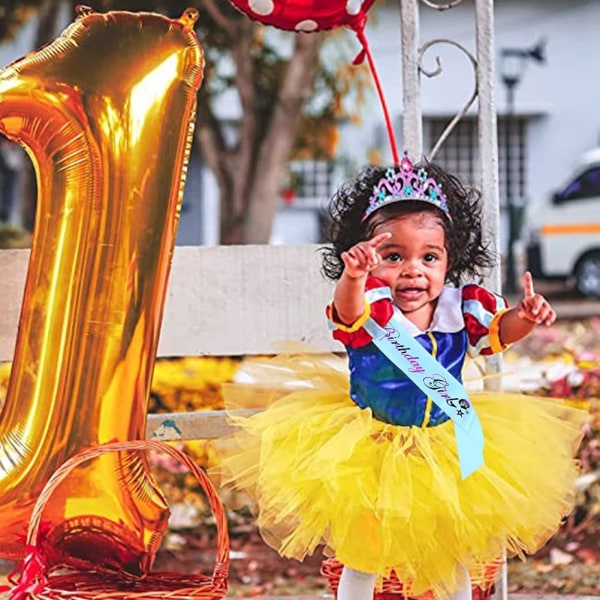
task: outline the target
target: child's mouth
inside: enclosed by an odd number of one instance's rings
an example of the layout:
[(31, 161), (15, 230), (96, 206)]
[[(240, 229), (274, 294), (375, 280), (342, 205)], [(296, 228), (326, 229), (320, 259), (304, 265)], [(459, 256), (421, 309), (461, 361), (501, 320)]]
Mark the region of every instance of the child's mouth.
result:
[(396, 295), (401, 298), (408, 300), (415, 299), (425, 293), (425, 290), (420, 288), (405, 288), (403, 289), (396, 289)]

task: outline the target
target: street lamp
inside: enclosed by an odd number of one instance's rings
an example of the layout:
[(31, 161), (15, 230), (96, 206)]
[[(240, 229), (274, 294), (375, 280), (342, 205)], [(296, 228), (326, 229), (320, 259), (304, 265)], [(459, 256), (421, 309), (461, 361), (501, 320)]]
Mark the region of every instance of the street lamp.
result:
[(517, 292), (514, 247), (517, 235), (517, 224), (515, 206), (512, 188), (511, 175), (511, 135), (515, 109), (515, 89), (521, 80), (526, 68), (527, 61), (531, 60), (541, 64), (545, 62), (545, 41), (540, 41), (532, 48), (527, 49), (521, 48), (501, 48), (500, 61), (501, 78), (506, 90), (506, 124), (505, 147), (505, 166), (506, 180), (505, 185), (506, 203), (508, 214), (508, 242), (506, 262), (504, 289), (505, 293), (513, 293)]

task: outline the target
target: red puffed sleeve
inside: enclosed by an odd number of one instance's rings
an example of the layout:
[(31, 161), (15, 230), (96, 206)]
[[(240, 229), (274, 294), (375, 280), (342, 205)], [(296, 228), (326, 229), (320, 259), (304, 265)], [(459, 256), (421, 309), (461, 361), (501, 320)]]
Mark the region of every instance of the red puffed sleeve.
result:
[(467, 351), (470, 356), (489, 355), (506, 350), (510, 346), (501, 342), (499, 332), (500, 319), (509, 308), (504, 298), (480, 286), (472, 284), (464, 286), (462, 290), (462, 308), (468, 339), (468, 346)]
[[(393, 314), (393, 306), (391, 298), (391, 293), (388, 286), (381, 280), (370, 275), (367, 279), (365, 287), (365, 310), (359, 319), (349, 326), (340, 321), (332, 301), (326, 308), (326, 314), (333, 328), (333, 338), (341, 342), (346, 346), (351, 347), (361, 347), (370, 343), (372, 339), (370, 335), (364, 330), (363, 325), (370, 316), (381, 326), (385, 326)], [(376, 290), (388, 290), (384, 297), (376, 298), (372, 301), (368, 298)]]

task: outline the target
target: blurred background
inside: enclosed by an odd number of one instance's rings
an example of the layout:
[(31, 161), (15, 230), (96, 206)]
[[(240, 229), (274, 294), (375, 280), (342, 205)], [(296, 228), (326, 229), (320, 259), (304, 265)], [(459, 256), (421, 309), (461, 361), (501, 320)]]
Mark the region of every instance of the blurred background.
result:
[[(600, 586), (600, 421), (597, 401), (600, 394), (600, 115), (600, 79), (596, 76), (600, 45), (600, 0), (495, 0), (495, 84), (499, 149), (500, 228), (497, 232), (503, 259), (503, 290), (517, 295), (522, 271), (532, 269), (538, 289), (559, 303), (560, 324), (550, 330), (543, 328), (508, 352), (505, 373), (514, 388), (541, 395), (561, 397), (590, 409), (590, 430), (580, 456), (584, 469), (575, 512), (550, 544), (527, 564), (510, 563), (510, 590), (596, 593)], [(353, 32), (343, 29), (301, 36), (258, 25), (223, 0), (167, 1), (98, 0), (90, 3), (95, 10), (155, 11), (177, 18), (191, 4), (201, 12), (197, 28), (207, 59), (177, 241), (178, 245), (260, 244), (309, 244), (322, 243), (327, 225), (327, 202), (335, 188), (367, 163), (388, 164), (392, 159), (381, 107), (367, 66), (352, 64), (361, 48)], [(302, 564), (280, 561), (261, 541), (247, 513), (232, 514), (232, 588), (237, 595), (326, 591), (326, 583), (319, 575), (320, 559)], [(243, 357), (192, 357), (157, 361), (148, 412), (192, 411), (223, 408), (220, 385), (235, 378), (244, 361)], [(450, 43), (430, 48), (423, 56), (422, 69), (435, 71), (438, 59), (444, 70), (436, 77), (421, 76), (424, 149), (428, 154), (452, 118), (466, 105), (477, 83), (469, 56)], [(213, 523), (196, 489), (170, 464), (158, 464), (161, 486), (170, 498), (174, 517), (159, 560), (161, 566), (200, 565), (213, 540), (205, 535)], [(0, 1), (0, 67), (54, 40), (74, 20), (76, 3), (69, 0)], [(33, 165), (21, 146), (0, 138), (0, 248), (29, 247), (35, 221), (36, 185)], [(389, 106), (398, 145), (402, 149), (402, 53), (400, 1), (377, 0), (369, 13), (367, 34)], [(479, 182), (479, 144), (475, 102), (438, 150), (434, 160), (474, 186)], [(476, 56), (474, 1), (466, 0), (442, 13), (420, 4), (420, 39), (448, 38)], [(201, 465), (215, 459), (205, 440), (186, 444)], [(11, 365), (0, 365), (0, 404), (5, 394)]]
[[(326, 206), (333, 189), (367, 163), (389, 163), (391, 156), (382, 112), (367, 66), (351, 64), (361, 47), (351, 30), (342, 29), (301, 36), (262, 26), (236, 11), (228, 2), (196, 1), (200, 14), (197, 30), (206, 52), (207, 66), (200, 95), (194, 147), (185, 192), (177, 244), (184, 245), (211, 245), (237, 243), (303, 244), (321, 242), (327, 222)], [(594, 0), (497, 0), (495, 4), (496, 78), (501, 226), (498, 233), (505, 271), (504, 290), (515, 293), (523, 270), (530, 267), (537, 279), (559, 283), (559, 287), (593, 298), (600, 295), (600, 115), (597, 109), (600, 80), (594, 76), (600, 45), (596, 24), (600, 21), (600, 3)], [(439, 61), (443, 70), (438, 77), (421, 77), (424, 149), (427, 154), (453, 116), (464, 106), (475, 87), (475, 74), (467, 56), (454, 45), (434, 45), (423, 55), (422, 68), (431, 72)], [(5, 65), (52, 40), (74, 19), (76, 2), (61, 0), (4, 1), (0, 3), (0, 64)], [(3, 139), (0, 143), (0, 213), (2, 246), (26, 245), (35, 219), (35, 176), (28, 158), (19, 146)], [(394, 124), (398, 145), (402, 149), (402, 95), (400, 2), (379, 0), (370, 11), (367, 33)], [(458, 123), (435, 156), (435, 160), (467, 182), (478, 184), (479, 160), (476, 102)], [(449, 11), (420, 10), (420, 39), (448, 38), (476, 56), (473, 1), (465, 0)], [(92, 9), (147, 10), (179, 17), (190, 2), (97, 0)], [(303, 78), (290, 80), (287, 67), (292, 61), (307, 63), (306, 56), (317, 58), (304, 65)], [(292, 100), (283, 108), (280, 95), (284, 84)], [(264, 182), (264, 172), (275, 172), (278, 176)]]

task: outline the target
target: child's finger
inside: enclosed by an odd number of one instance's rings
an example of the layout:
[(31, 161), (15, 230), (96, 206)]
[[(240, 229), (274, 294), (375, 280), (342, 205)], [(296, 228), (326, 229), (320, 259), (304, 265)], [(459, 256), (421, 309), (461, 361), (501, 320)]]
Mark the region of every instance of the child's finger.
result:
[(531, 304), (523, 301), (519, 303), (517, 309), (517, 313), (520, 318), (525, 319), (531, 320), (532, 314), (532, 309)]
[(362, 258), (359, 252), (357, 252), (356, 247), (350, 250), (342, 253), (341, 256), (345, 263), (351, 262), (355, 266), (362, 262)]
[(540, 308), (536, 316), (536, 323), (540, 324), (545, 322), (550, 317), (552, 310), (548, 303), (544, 303)]
[(547, 327), (551, 325), (556, 321), (557, 315), (554, 309), (550, 308), (550, 313), (547, 317), (544, 323)]
[(372, 248), (368, 246), (364, 245), (360, 245), (355, 247), (356, 252), (358, 258), (366, 264), (370, 264), (372, 260), (373, 252)]
[(360, 277), (368, 272), (365, 266), (361, 260), (359, 260), (348, 252), (340, 254), (344, 263), (344, 273), (353, 278)]
[(532, 321), (537, 321), (537, 317), (539, 310), (539, 306), (536, 306), (535, 301), (532, 299), (524, 298), (519, 304), (517, 308), (517, 313), (520, 318), (525, 319)]
[(382, 243), (386, 240), (390, 238), (392, 234), (389, 232), (385, 232), (375, 236), (368, 241), (369, 246), (376, 248)]
[(369, 266), (372, 267), (379, 265), (381, 261), (381, 257), (379, 253), (375, 247), (368, 245), (363, 248), (365, 252), (368, 262)]
[(343, 252), (340, 254), (342, 260), (346, 266), (355, 266), (356, 262), (356, 259), (347, 251)]
[(539, 294), (534, 294), (533, 298), (529, 299), (528, 304), (530, 305), (532, 314), (538, 316), (547, 308), (551, 308), (550, 304), (545, 297)]
[(542, 322), (547, 325), (552, 324), (556, 320), (557, 316), (556, 311), (554, 310), (549, 302), (545, 300), (542, 308), (539, 314), (539, 322)]
[(528, 271), (526, 271), (523, 278), (523, 284), (524, 294), (525, 298), (533, 298), (535, 294), (533, 283), (533, 279), (531, 273)]

